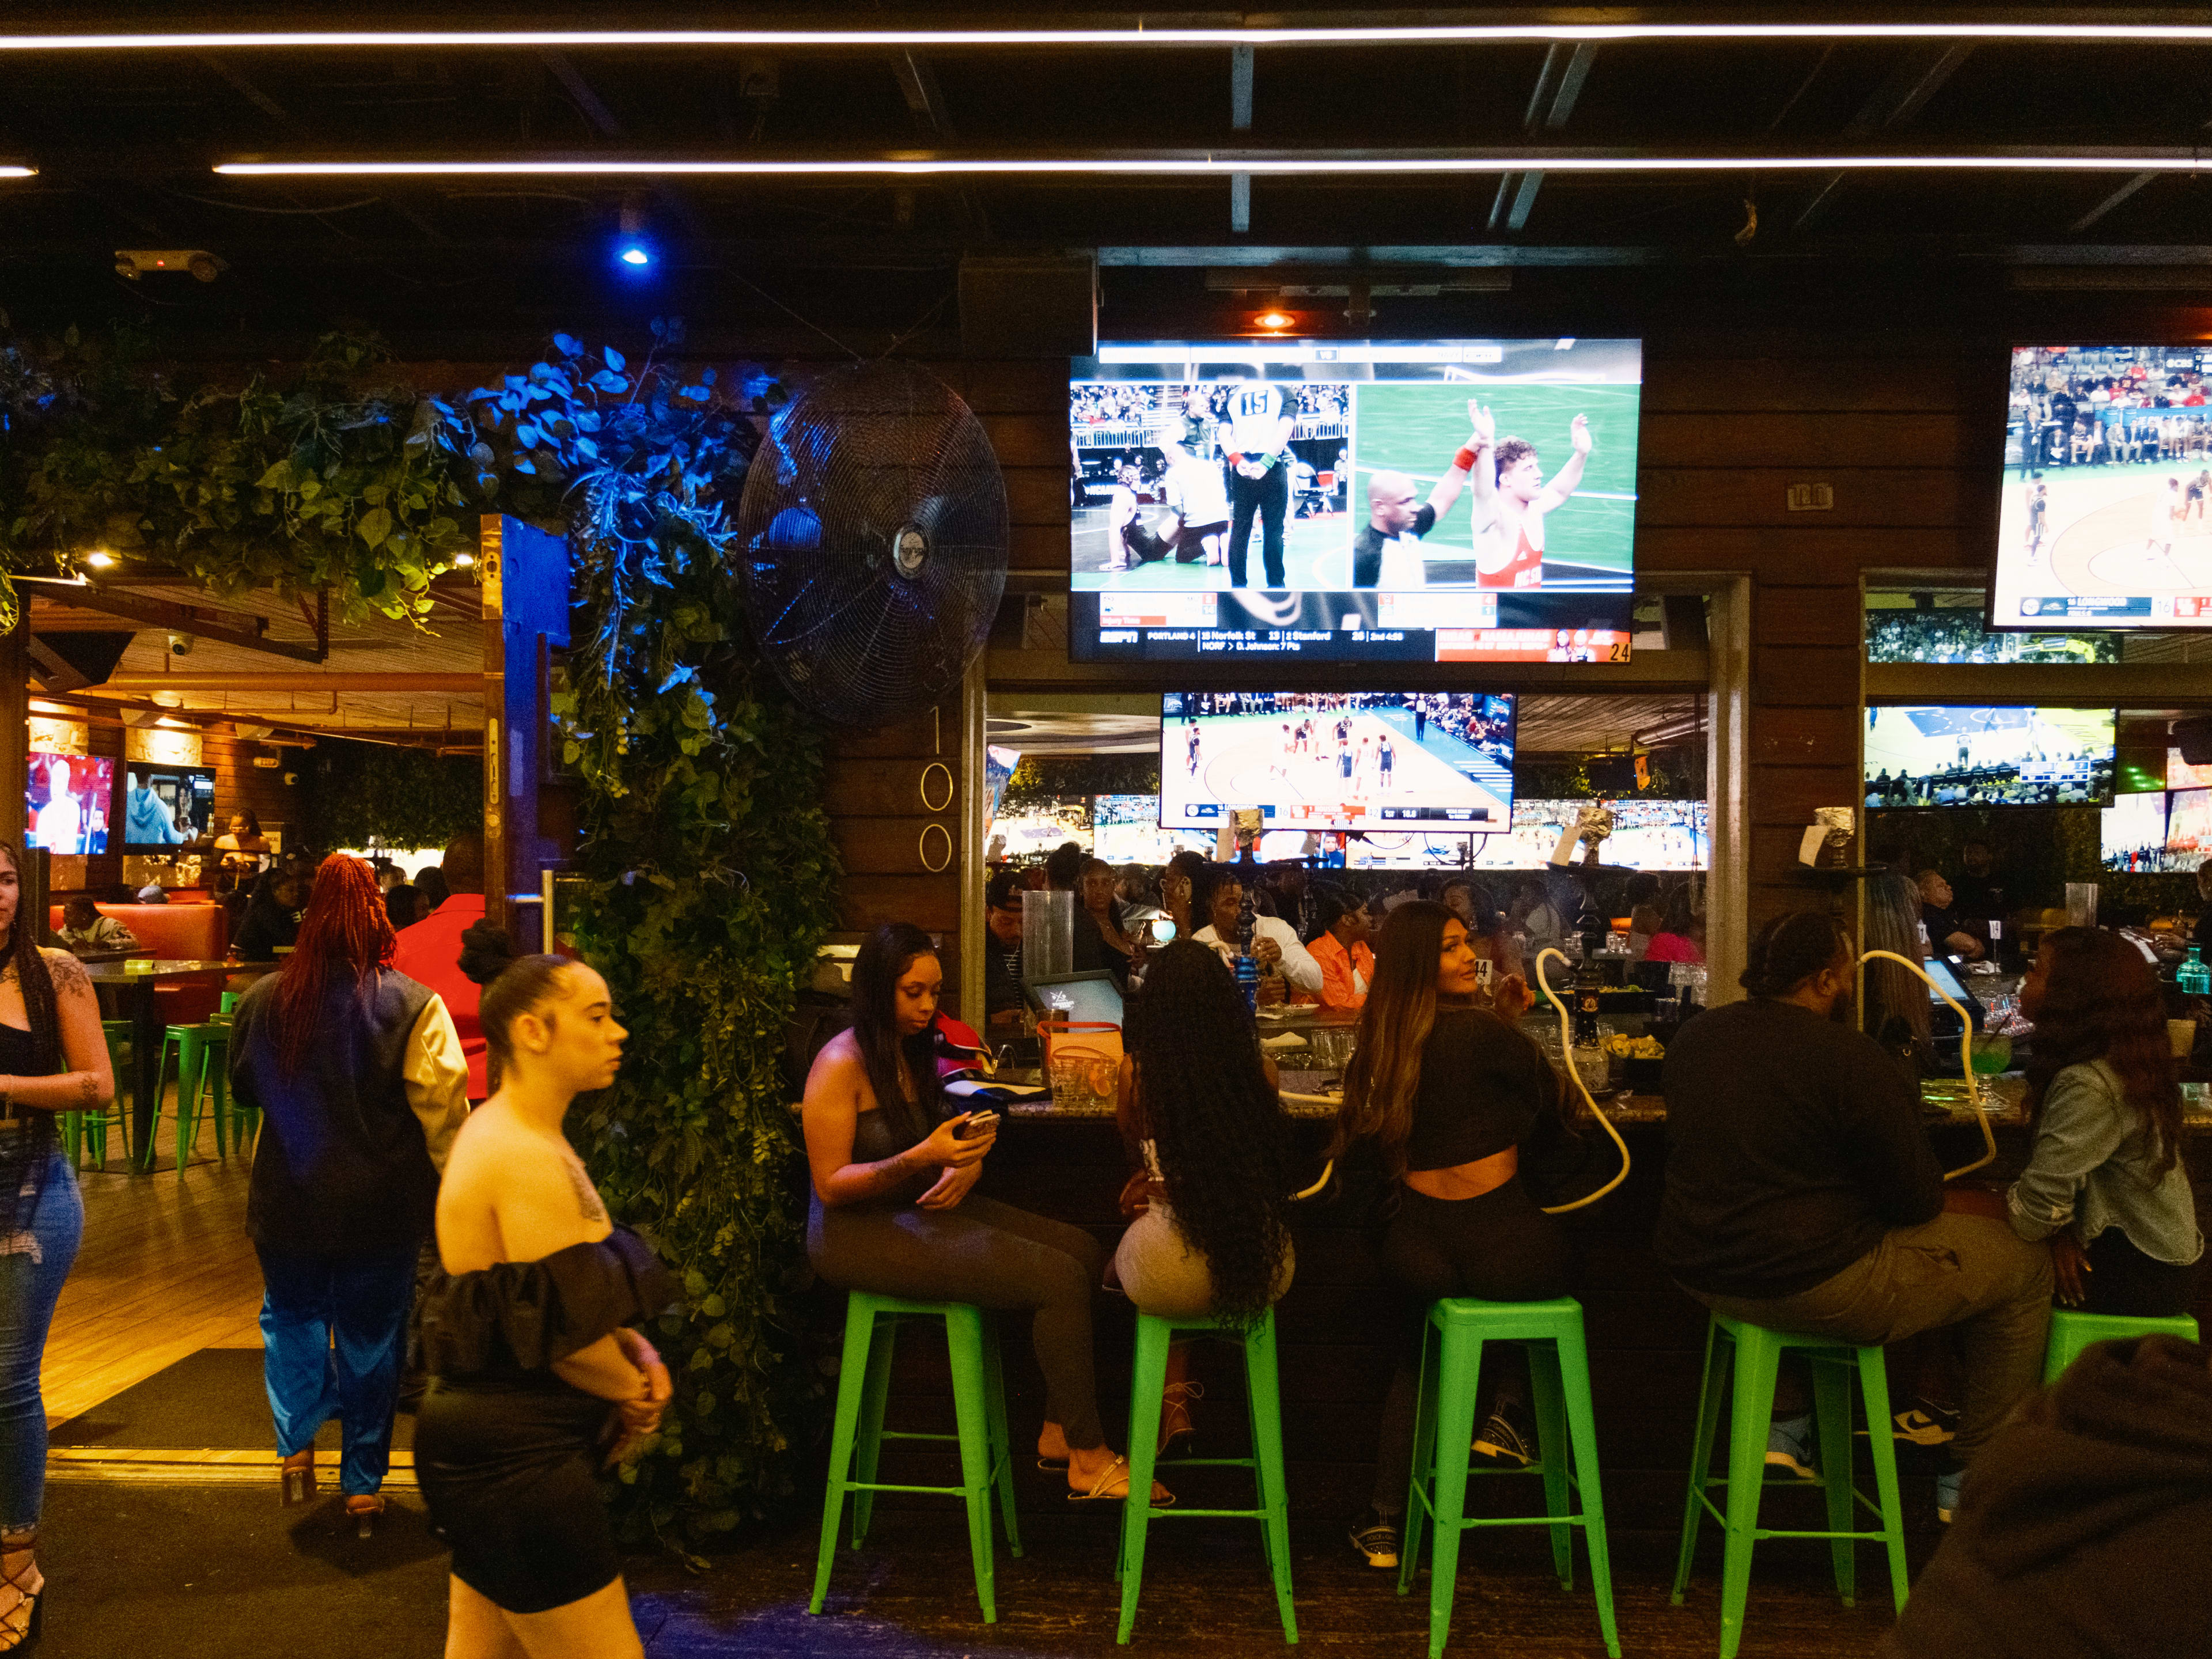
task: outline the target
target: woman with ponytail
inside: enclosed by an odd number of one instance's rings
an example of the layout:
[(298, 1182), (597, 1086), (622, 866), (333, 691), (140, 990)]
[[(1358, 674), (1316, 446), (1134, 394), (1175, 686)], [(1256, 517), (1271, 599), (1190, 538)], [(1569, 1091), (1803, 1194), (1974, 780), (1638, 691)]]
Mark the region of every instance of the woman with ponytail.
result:
[(251, 1176), (247, 1225), (264, 1274), (265, 1377), (277, 1438), (283, 1502), (305, 1503), (315, 1495), (313, 1441), (323, 1422), (337, 1416), (344, 1428), (339, 1487), (365, 1533), (381, 1510), (403, 1346), (416, 1266), (449, 1144), (467, 1115), (466, 1067), (452, 1018), (437, 994), (390, 968), (395, 939), (373, 870), (362, 860), (334, 854), (318, 870), (294, 951), (279, 974), (256, 982), (237, 1006), (230, 1046), (231, 1085), (238, 1104), (264, 1114)]
[(46, 1419), (40, 1383), (44, 1345), (54, 1308), (82, 1240), (83, 1210), (70, 1163), (57, 1146), (55, 1112), (98, 1109), (113, 1097), (112, 1078), (95, 994), (82, 966), (66, 951), (40, 949), (36, 923), (21, 914), (18, 853), (13, 845), (0, 842), (0, 1654), (29, 1644), (41, 1633), (45, 1582), (33, 1554), (42, 1507), (47, 1444)]
[[(1478, 957), (1465, 920), (1440, 902), (1417, 899), (1400, 905), (1385, 921), (1329, 1156), (1340, 1160), (1363, 1145), (1377, 1154), (1396, 1205), (1383, 1244), (1384, 1267), (1408, 1298), (1407, 1336), (1382, 1411), (1372, 1508), (1352, 1528), (1352, 1544), (1374, 1566), (1395, 1566), (1412, 1460), (1420, 1334), (1429, 1303), (1452, 1296), (1518, 1303), (1566, 1295), (1573, 1279), (1572, 1254), (1559, 1223), (1541, 1212), (1522, 1175), (1547, 1185), (1572, 1155), (1565, 1089), (1542, 1051), (1514, 1024), (1530, 1003), (1524, 982), (1510, 975), (1494, 985), (1491, 1006), (1479, 1006)], [(1525, 1413), (1525, 1369), (1501, 1364), (1476, 1449), (1496, 1462), (1526, 1466), (1534, 1437)]]

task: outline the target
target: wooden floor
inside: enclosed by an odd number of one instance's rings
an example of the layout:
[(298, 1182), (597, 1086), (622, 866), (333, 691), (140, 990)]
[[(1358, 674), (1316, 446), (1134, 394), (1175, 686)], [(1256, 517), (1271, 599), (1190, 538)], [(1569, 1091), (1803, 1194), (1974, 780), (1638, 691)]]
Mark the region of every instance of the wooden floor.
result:
[(180, 1182), (168, 1164), (149, 1176), (123, 1174), (119, 1148), (111, 1134), (109, 1171), (80, 1173), (86, 1219), (82, 1247), (60, 1298), (46, 1351), (43, 1386), (49, 1424), (64, 1421), (204, 1347), (259, 1347), (258, 1316), (262, 1291), (261, 1273), (244, 1228), (248, 1169), (245, 1158), (191, 1163)]

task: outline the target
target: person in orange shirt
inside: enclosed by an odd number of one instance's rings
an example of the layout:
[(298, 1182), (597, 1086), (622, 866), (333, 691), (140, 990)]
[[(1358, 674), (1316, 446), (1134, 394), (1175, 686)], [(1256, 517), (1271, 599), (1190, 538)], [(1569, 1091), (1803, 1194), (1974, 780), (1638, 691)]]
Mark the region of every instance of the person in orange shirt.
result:
[(1322, 969), (1323, 982), (1317, 1000), (1323, 1009), (1358, 1012), (1364, 1006), (1375, 969), (1375, 955), (1367, 942), (1371, 928), (1368, 914), (1358, 896), (1334, 885), (1323, 885), (1313, 891), (1316, 931), (1308, 944), (1309, 952)]

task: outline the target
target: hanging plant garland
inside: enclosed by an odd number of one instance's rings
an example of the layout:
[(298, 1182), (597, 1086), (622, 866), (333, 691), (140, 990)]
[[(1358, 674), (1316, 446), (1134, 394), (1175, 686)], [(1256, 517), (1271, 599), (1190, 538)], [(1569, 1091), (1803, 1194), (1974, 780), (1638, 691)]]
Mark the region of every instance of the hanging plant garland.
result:
[(392, 386), (380, 345), (331, 334), (289, 391), (262, 380), (179, 393), (149, 370), (137, 342), (16, 341), (0, 325), (0, 609), (13, 616), (5, 572), (76, 568), (94, 548), (185, 568), (213, 592), (329, 590), (341, 615), (426, 619), (428, 585), (474, 541), (460, 526), (471, 513), (505, 511), (566, 534), (573, 557), (570, 683), (555, 707), (565, 766), (580, 779), (579, 866), (587, 879), (571, 943), (607, 977), (629, 1036), (621, 1080), (580, 1107), (569, 1128), (615, 1212), (653, 1238), (686, 1291), (654, 1334), (678, 1384), (663, 1429), (622, 1469), (630, 1528), (686, 1548), (787, 1500), (816, 1388), (799, 1364), (792, 1301), (805, 1272), (803, 1179), (781, 1059), (795, 990), (830, 925), (837, 867), (820, 798), (821, 738), (755, 662), (732, 571), (730, 522), (764, 421), (782, 394), (762, 371), (681, 373), (663, 355), (681, 343), (680, 323), (656, 320), (644, 362), (557, 334), (547, 360), (449, 399)]

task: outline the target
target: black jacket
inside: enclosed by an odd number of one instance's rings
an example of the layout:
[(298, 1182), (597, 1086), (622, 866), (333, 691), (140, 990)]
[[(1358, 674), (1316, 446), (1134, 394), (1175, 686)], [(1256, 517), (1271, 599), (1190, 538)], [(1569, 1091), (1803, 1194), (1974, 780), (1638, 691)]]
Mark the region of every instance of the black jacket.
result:
[(1966, 1475), (1956, 1520), (1917, 1584), (1887, 1651), (1907, 1659), (2133, 1659), (2212, 1654), (2212, 1350), (2165, 1336), (2097, 1343), (1985, 1448)]

